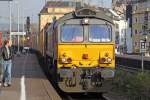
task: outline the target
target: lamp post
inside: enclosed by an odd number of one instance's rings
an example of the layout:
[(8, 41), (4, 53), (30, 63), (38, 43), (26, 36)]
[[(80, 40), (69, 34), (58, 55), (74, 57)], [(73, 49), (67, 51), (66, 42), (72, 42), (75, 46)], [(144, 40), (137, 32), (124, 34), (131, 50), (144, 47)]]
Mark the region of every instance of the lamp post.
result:
[(144, 34), (144, 38), (140, 40), (140, 45), (141, 59), (141, 64), (142, 72), (144, 72), (144, 53), (146, 53), (147, 49), (146, 40), (147, 42), (147, 35)]
[(12, 1), (9, 1), (9, 14), (10, 18), (9, 16), (10, 20), (10, 27), (9, 25), (10, 29), (9, 32), (10, 30), (10, 37), (9, 37), (11, 41), (11, 37), (12, 25)]
[[(18, 8), (17, 7), (18, 12), (17, 10), (18, 18), (18, 32), (19, 34), (20, 28), (20, 24), (19, 26), (20, 21), (19, 17), (20, 17), (19, 13), (20, 15), (19, 10), (20, 12), (19, 7), (19, 0), (17, 2), (18, 6), (17, 4)], [(18, 49), (17, 54), (20, 55), (20, 42), (19, 44), (20, 40), (20, 36), (18, 35)]]
[[(22, 31), (24, 34), (25, 30), (24, 23), (25, 25), (24, 18), (25, 20), (24, 13), (24, 8), (21, 10), (23, 10), (22, 13), (22, 17), (23, 15), (22, 20)], [(24, 38), (25, 38), (23, 33), (23, 49), (24, 47)]]

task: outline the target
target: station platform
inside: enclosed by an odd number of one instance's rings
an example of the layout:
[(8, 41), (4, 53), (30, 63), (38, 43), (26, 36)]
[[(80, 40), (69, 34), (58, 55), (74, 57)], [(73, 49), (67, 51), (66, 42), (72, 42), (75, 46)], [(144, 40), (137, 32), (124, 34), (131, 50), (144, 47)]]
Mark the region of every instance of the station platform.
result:
[[(126, 54), (122, 55), (116, 54), (116, 57), (119, 57), (132, 59), (141, 60), (141, 55), (128, 55)], [(143, 57), (145, 61), (150, 61), (150, 57), (146, 56)]]
[(59, 96), (46, 77), (43, 72), (38, 62), (36, 55), (32, 54), (29, 54), (25, 55), (20, 55), (19, 57), (15, 56), (13, 60), (12, 75), (12, 83), (11, 87), (5, 87), (1, 86), (0, 89), (0, 100), (61, 100), (60, 96)]

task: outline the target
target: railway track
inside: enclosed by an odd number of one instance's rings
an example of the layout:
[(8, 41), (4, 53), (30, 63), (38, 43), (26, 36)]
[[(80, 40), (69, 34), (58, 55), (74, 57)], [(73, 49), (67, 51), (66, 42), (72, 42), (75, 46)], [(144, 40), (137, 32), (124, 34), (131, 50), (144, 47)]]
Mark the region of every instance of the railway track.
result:
[[(108, 98), (109, 97), (103, 96), (103, 94), (102, 93), (98, 93), (86, 94), (68, 94), (64, 93), (61, 91), (55, 86), (53, 85), (55, 84), (52, 84), (55, 89), (62, 99), (63, 100), (113, 100)], [(49, 74), (48, 74), (46, 69), (43, 67), (41, 67), (45, 73), (45, 74), (47, 77), (50, 83), (53, 83), (51, 79), (51, 75), (50, 77)], [(43, 66), (44, 66), (44, 61), (40, 59), (39, 59), (40, 61), (40, 65)], [(41, 57), (37, 57), (39, 58)]]
[[(58, 89), (58, 87), (54, 86), (54, 84), (52, 84), (54, 88), (55, 88), (55, 89), (62, 99), (63, 100), (110, 100), (112, 99), (108, 99), (105, 95), (104, 97), (102, 93), (92, 93), (86, 94), (78, 93), (74, 93), (70, 94), (72, 93), (68, 94), (63, 92)], [(51, 83), (52, 83), (52, 79), (51, 81), (50, 76), (47, 75), (47, 77)]]
[[(141, 68), (141, 59), (140, 59), (136, 58), (138, 59), (132, 58), (127, 57), (129, 58), (126, 57), (120, 57), (116, 56), (116, 63), (119, 68), (121, 67), (122, 68), (133, 70), (140, 70)], [(150, 61), (148, 60), (144, 60), (144, 69), (146, 70), (150, 70)]]
[(117, 64), (116, 65), (117, 67), (115, 68), (119, 69), (132, 73), (142, 72), (141, 71), (141, 69), (140, 68), (136, 68), (123, 65)]
[(85, 94), (87, 95), (81, 94), (75, 94), (67, 95), (67, 97), (62, 100), (111, 100), (107, 98), (109, 97), (104, 96), (100, 93), (101, 94), (96, 93), (94, 94), (87, 94), (89, 95)]

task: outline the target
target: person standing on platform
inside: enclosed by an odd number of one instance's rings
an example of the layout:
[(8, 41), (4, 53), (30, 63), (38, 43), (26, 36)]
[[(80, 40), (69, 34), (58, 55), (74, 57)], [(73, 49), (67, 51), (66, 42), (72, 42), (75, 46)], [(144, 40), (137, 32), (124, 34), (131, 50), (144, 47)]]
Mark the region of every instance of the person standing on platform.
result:
[(5, 40), (4, 43), (3, 47), (0, 49), (0, 55), (3, 59), (3, 81), (4, 85), (3, 83), (4, 87), (11, 86), (11, 76), (12, 62), (12, 51), (11, 46), (12, 44), (10, 40)]

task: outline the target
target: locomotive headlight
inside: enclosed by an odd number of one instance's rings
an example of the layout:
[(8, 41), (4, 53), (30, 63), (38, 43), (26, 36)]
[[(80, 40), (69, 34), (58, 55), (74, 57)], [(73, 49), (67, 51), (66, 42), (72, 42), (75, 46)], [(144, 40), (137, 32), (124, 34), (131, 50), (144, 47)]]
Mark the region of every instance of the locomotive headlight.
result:
[(87, 24), (89, 23), (89, 19), (84, 19), (84, 23)]
[(111, 58), (107, 58), (107, 62), (111, 63), (112, 61), (112, 59)]
[(61, 61), (63, 63), (67, 62), (66, 61), (66, 58), (62, 58)]
[(72, 62), (72, 58), (67, 58), (67, 62), (70, 63)]
[(83, 19), (82, 22), (81, 20), (82, 24), (89, 24), (89, 19), (85, 18), (87, 19)]
[(101, 58), (100, 61), (100, 63), (105, 63), (106, 59), (105, 58)]
[(72, 63), (72, 58), (68, 57), (70, 58), (61, 58), (61, 63), (63, 63), (67, 64), (68, 62), (68, 64)]

